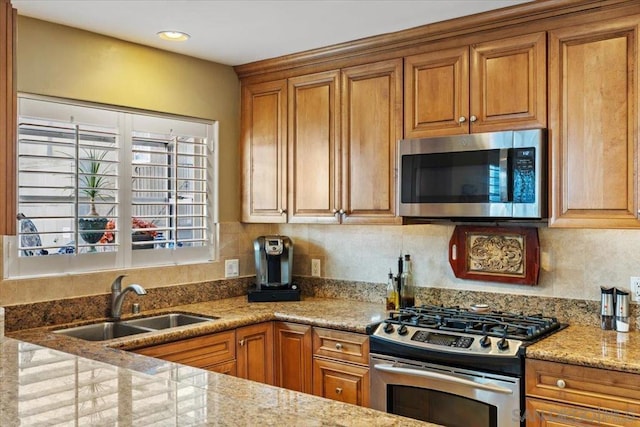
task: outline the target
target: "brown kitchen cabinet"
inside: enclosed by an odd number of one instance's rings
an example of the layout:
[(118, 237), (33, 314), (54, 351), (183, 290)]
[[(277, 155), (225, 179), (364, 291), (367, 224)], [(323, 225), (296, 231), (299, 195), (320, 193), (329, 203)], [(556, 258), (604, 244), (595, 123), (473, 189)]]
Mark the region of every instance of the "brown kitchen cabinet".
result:
[(544, 31), (531, 34), (510, 37), (471, 45), (433, 51), (405, 57), (404, 70), (404, 107), (405, 111), (404, 138), (417, 138), (516, 129), (543, 128), (547, 125), (546, 96), (546, 35)]
[(360, 334), (313, 327), (313, 394), (347, 403), (369, 407), (369, 396), (370, 380), (368, 364), (369, 345), (368, 336)]
[(561, 363), (527, 359), (525, 372), (526, 404), (526, 427), (595, 426), (609, 426), (630, 427), (640, 425), (640, 390), (637, 386), (640, 382), (640, 375)]
[(222, 373), (227, 373), (235, 376), (236, 370), (235, 366), (236, 358), (236, 335), (234, 330), (209, 335), (191, 338), (173, 342), (132, 350), (136, 353), (178, 363)]
[(287, 153), (287, 80), (279, 80), (274, 82), (243, 84), (242, 89), (241, 137), (242, 179), (242, 222), (285, 223), (287, 219), (286, 210), (287, 184), (286, 175)]
[(640, 14), (627, 17), (557, 29), (549, 32), (549, 104), (551, 204), (549, 223), (551, 227), (607, 228), (640, 228), (638, 217), (638, 120), (639, 36)]
[(0, 235), (16, 235), (16, 229), (16, 165), (17, 156), (16, 149), (17, 109), (16, 86), (16, 34), (17, 12), (8, 0), (0, 0), (0, 179), (3, 183), (0, 187)]
[(292, 390), (308, 393), (312, 394), (312, 327), (307, 325), (297, 324), (285, 322), (275, 322), (274, 329), (275, 367), (275, 385)]
[(272, 385), (274, 384), (274, 365), (273, 322), (264, 322), (262, 323), (246, 326), (236, 329), (236, 361), (237, 377)]

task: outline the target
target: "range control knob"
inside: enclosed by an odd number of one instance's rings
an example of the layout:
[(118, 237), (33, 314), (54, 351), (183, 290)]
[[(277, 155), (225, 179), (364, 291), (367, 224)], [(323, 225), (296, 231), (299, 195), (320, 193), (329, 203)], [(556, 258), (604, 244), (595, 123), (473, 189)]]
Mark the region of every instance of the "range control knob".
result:
[(402, 335), (406, 335), (408, 332), (408, 327), (407, 329), (406, 325), (401, 325), (399, 329), (398, 330), (398, 334), (402, 336)]
[(488, 335), (487, 337), (485, 334), (479, 341), (480, 346), (483, 348), (490, 347), (491, 345), (491, 340)]
[(509, 348), (509, 344), (507, 340), (503, 336), (497, 343), (497, 348), (500, 350), (506, 350)]
[(394, 328), (393, 324), (387, 322), (383, 328), (383, 329), (385, 333), (392, 333), (394, 330)]

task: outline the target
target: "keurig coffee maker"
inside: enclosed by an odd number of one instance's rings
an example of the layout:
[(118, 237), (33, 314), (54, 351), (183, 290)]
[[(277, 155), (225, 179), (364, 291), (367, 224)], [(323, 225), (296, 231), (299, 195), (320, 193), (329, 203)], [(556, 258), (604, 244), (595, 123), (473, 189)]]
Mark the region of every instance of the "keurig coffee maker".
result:
[(256, 279), (255, 288), (250, 290), (248, 294), (248, 302), (287, 301), (300, 301), (300, 290), (292, 281), (293, 257), (293, 245), (289, 237), (276, 235), (274, 236), (260, 236), (254, 240), (254, 251), (256, 270)]

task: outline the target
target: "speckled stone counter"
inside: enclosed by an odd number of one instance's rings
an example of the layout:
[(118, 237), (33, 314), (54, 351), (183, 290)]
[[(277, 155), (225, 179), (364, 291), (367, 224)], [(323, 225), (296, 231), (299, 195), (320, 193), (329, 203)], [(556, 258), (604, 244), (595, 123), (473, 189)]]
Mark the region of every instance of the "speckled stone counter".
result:
[(605, 331), (597, 327), (573, 325), (548, 337), (526, 348), (526, 357), (530, 358), (599, 368), (634, 373), (640, 373), (640, 332), (619, 333), (615, 331)]
[(427, 426), (434, 425), (373, 410), (164, 361), (121, 350), (135, 348), (220, 331), (263, 321), (281, 320), (364, 333), (368, 326), (380, 321), (387, 315), (382, 304), (306, 297), (302, 302), (270, 303), (248, 303), (244, 296), (144, 312), (142, 316), (171, 311), (219, 317), (215, 321), (176, 328), (166, 331), (151, 332), (103, 342), (89, 342), (51, 333), (63, 325), (12, 332), (2, 345), (2, 375), (0, 386), (4, 396), (0, 408), (0, 425), (66, 425), (149, 425), (172, 426), (193, 425), (246, 426), (250, 425), (323, 426)]

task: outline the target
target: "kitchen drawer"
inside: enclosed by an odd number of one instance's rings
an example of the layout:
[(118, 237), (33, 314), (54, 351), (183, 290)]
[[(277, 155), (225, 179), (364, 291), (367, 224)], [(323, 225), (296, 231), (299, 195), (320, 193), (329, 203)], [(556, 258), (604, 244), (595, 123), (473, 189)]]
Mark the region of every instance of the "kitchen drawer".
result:
[(369, 369), (365, 367), (322, 359), (314, 358), (313, 363), (313, 394), (342, 402), (369, 407), (369, 392), (370, 386)]
[(368, 336), (360, 334), (313, 327), (313, 354), (316, 356), (322, 356), (365, 365), (368, 365), (369, 347), (369, 343)]
[(635, 415), (640, 415), (640, 375), (602, 369), (529, 359), (526, 362), (526, 396), (550, 400), (559, 403), (566, 403), (604, 410), (608, 410)]
[(236, 362), (235, 360), (231, 360), (233, 361), (224, 362), (202, 368), (215, 372), (233, 376), (237, 376)]
[(226, 362), (234, 360), (236, 356), (235, 337), (235, 331), (231, 330), (210, 335), (197, 337), (135, 350), (136, 353), (158, 358), (165, 360), (184, 364), (195, 367), (206, 369), (211, 366), (222, 362)]
[(638, 427), (640, 424), (640, 419), (635, 417), (618, 414), (602, 408), (585, 408), (573, 405), (569, 405), (551, 402), (539, 399), (526, 398), (526, 411), (525, 415), (527, 427), (627, 427)]

